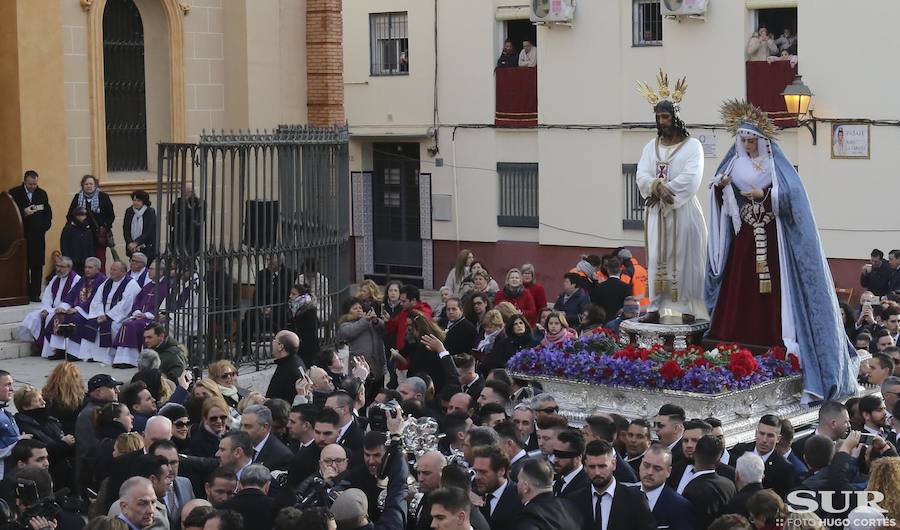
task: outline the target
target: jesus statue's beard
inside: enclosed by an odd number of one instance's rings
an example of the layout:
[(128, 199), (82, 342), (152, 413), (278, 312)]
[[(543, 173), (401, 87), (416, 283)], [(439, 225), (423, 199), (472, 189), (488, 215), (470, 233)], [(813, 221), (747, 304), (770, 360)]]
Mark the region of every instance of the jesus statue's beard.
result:
[(669, 139), (673, 138), (676, 134), (676, 130), (674, 126), (669, 126), (665, 127), (658, 124), (658, 135), (665, 138)]

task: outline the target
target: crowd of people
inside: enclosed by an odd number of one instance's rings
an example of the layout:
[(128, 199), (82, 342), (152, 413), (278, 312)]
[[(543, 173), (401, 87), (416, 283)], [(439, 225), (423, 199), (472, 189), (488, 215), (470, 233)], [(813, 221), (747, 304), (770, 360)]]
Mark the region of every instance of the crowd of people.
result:
[(791, 28), (785, 27), (777, 38), (770, 35), (768, 28), (761, 26), (751, 35), (747, 45), (746, 51), (747, 61), (790, 61), (795, 66), (798, 60), (797, 43), (797, 37)]

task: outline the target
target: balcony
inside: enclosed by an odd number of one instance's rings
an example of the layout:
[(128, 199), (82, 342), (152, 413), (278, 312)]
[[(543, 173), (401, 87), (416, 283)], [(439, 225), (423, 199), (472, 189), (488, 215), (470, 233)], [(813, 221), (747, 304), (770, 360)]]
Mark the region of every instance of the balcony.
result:
[(797, 73), (797, 66), (791, 66), (790, 61), (746, 61), (746, 82), (747, 100), (776, 118), (779, 126), (791, 126), (783, 118), (779, 120), (779, 116), (785, 116), (787, 110), (782, 92), (790, 85)]
[(510, 67), (495, 69), (496, 89), (495, 124), (498, 127), (513, 128), (523, 128), (536, 127), (538, 123), (537, 72), (537, 68), (527, 67)]

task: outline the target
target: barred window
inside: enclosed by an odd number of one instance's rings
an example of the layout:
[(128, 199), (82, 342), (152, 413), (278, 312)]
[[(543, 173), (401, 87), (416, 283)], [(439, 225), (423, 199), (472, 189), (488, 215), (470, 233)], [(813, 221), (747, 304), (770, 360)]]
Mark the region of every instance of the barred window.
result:
[(371, 75), (408, 75), (409, 67), (408, 40), (408, 20), (406, 12), (396, 12), (392, 13), (370, 13), (370, 53)]
[(539, 227), (538, 202), (538, 182), (539, 172), (537, 163), (497, 163), (497, 169), (500, 187), (500, 205), (497, 220), (498, 226), (523, 227), (535, 228)]
[(659, 0), (633, 0), (633, 46), (661, 46), (663, 37), (662, 30), (662, 19)]
[(624, 201), (625, 209), (622, 222), (623, 229), (643, 229), (644, 225), (644, 202), (636, 182), (637, 164), (622, 164), (623, 183), (625, 194)]

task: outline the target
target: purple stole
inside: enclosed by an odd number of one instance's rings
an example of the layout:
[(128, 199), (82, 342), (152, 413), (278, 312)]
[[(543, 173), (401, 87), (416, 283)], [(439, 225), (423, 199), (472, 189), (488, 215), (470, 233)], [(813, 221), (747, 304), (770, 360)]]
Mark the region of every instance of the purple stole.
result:
[(143, 272), (136, 278), (132, 278), (130, 273), (126, 276), (133, 279), (139, 283), (137, 284), (143, 287), (145, 284), (147, 276), (149, 269), (149, 267), (145, 267)]
[[(108, 298), (113, 284), (111, 278), (104, 282), (102, 295), (103, 307), (105, 312), (114, 307), (121, 299), (125, 288), (130, 281), (132, 281), (130, 277), (125, 276), (116, 290), (112, 295), (111, 299)], [(96, 319), (89, 320), (86, 326), (89, 329), (93, 328), (100, 333), (99, 344), (100, 347), (112, 347), (111, 320), (107, 318), (103, 323), (98, 323)]]
[[(157, 313), (162, 301), (165, 300), (168, 290), (168, 277), (164, 277), (160, 282), (156, 283), (151, 281), (144, 286), (141, 291), (135, 298), (131, 312), (139, 311), (142, 313), (152, 312)], [(158, 314), (156, 319), (152, 321), (142, 320), (138, 321), (129, 319), (121, 326), (114, 342), (116, 346), (124, 345), (128, 339), (129, 329), (134, 323), (139, 322), (141, 326), (146, 326), (153, 322), (158, 322)]]
[[(60, 302), (65, 301), (72, 289), (72, 285), (75, 274), (74, 270), (69, 272), (63, 285), (63, 290), (60, 298)], [(49, 339), (49, 336), (56, 330), (56, 326), (53, 325), (56, 319), (54, 317), (48, 325), (43, 326), (41, 335), (38, 339), (39, 341)], [(59, 292), (60, 283), (60, 279), (57, 275), (51, 282), (51, 303), (56, 300), (57, 293)]]
[[(61, 300), (72, 308), (80, 308), (89, 314), (90, 305), (94, 296), (98, 293), (97, 285), (107, 279), (104, 273), (99, 273), (92, 278), (84, 276), (73, 286), (64, 295)], [(49, 333), (56, 334), (60, 324), (65, 323), (78, 323), (83, 319), (80, 314), (76, 313), (71, 315), (64, 314), (59, 314), (54, 317), (49, 325)], [(78, 333), (71, 338), (77, 342), (81, 341)]]
[[(66, 278), (65, 282), (63, 286), (63, 291), (60, 300), (64, 300), (67, 296), (71, 289), (73, 280), (75, 275), (75, 271), (70, 271)], [(51, 301), (55, 301), (59, 289), (60, 283), (60, 279), (57, 275), (51, 283)]]

